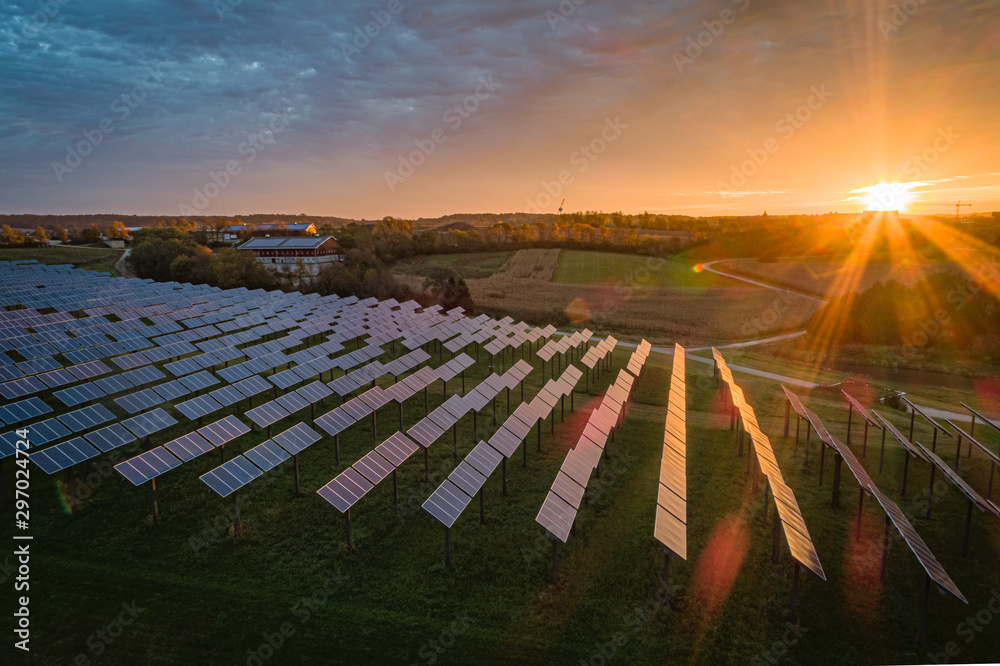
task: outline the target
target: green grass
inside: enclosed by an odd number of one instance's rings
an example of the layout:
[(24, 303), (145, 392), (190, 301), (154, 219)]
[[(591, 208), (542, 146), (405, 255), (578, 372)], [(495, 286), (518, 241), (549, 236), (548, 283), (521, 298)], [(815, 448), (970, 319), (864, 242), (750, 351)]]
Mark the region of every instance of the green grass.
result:
[(117, 277), (120, 273), (114, 268), (114, 264), (123, 254), (124, 250), (109, 248), (99, 248), (87, 246), (75, 247), (66, 247), (55, 246), (40, 248), (6, 248), (0, 249), (0, 261), (34, 260), (46, 264), (71, 264), (76, 267), (87, 270), (108, 272)]
[(401, 261), (394, 265), (393, 270), (403, 274), (421, 276), (426, 276), (431, 268), (439, 266), (450, 268), (464, 278), (486, 278), (496, 273), (507, 261), (512, 255), (514, 251), (497, 251), (499, 252), (442, 254), (421, 256)]
[[(292, 463), (287, 462), (241, 491), (242, 538), (230, 536), (232, 500), (215, 497), (197, 477), (218, 465), (219, 455), (211, 452), (160, 477), (157, 488), (162, 525), (152, 528), (148, 485), (134, 489), (101, 461), (125, 459), (143, 450), (139, 443), (78, 469), (75, 476), (95, 482), (96, 489), (71, 516), (60, 501), (59, 480), (32, 469), (32, 651), (37, 663), (70, 663), (82, 652), (95, 663), (247, 664), (248, 654), (283, 628), (290, 634), (266, 664), (374, 663), (486, 663), (577, 663), (613, 649), (616, 663), (749, 663), (785, 635), (792, 574), (786, 546), (779, 566), (770, 563), (770, 531), (759, 524), (763, 496), (754, 497), (708, 365), (688, 363), (688, 563), (673, 561), (671, 608), (654, 603), (664, 560), (652, 536), (671, 358), (653, 354), (621, 428), (578, 516), (576, 536), (558, 547), (560, 584), (549, 586), (550, 544), (534, 519), (566, 452), (575, 442), (597, 397), (628, 359), (628, 349), (617, 350), (614, 369), (575, 395), (576, 412), (541, 427), (541, 453), (531, 432), (525, 470), (519, 450), (507, 465), (508, 496), (502, 496), (500, 468), (485, 485), (486, 525), (479, 524), (475, 499), (452, 530), (453, 570), (443, 567), (444, 530), (420, 506), (454, 465), (450, 432), (430, 448), (431, 483), (425, 483), (420, 451), (400, 469), (400, 510), (394, 510), (389, 478), (361, 500), (352, 513), (356, 552), (344, 550), (344, 519), (314, 492), (337, 474), (332, 438), (325, 438), (299, 456), (303, 498), (294, 498)], [(772, 382), (737, 375), (804, 513), (829, 581), (803, 576), (800, 588), (801, 625), (807, 630), (784, 659), (795, 664), (926, 662), (926, 650), (940, 651), (965, 616), (983, 607), (998, 582), (992, 564), (1000, 553), (998, 522), (975, 512), (971, 557), (962, 560), (959, 547), (966, 502), (952, 486), (937, 502), (930, 521), (913, 501), (929, 480), (925, 463), (911, 463), (909, 502), (899, 502), (932, 550), (971, 602), (969, 606), (932, 594), (928, 649), (912, 646), (924, 583), (918, 563), (903, 543), (893, 541), (885, 587), (859, 570), (850, 559), (857, 487), (845, 466), (841, 509), (830, 509), (831, 460), (827, 457), (825, 487), (818, 487), (816, 439), (808, 469), (792, 440), (781, 437), (784, 409), (780, 389)], [(871, 447), (864, 463), (882, 490), (898, 500), (903, 451), (890, 443), (882, 475)], [(101, 656), (88, 651), (88, 637), (112, 622), (133, 599), (143, 610)], [(835, 391), (815, 391), (804, 399), (842, 439), (846, 414)], [(341, 463), (353, 463), (373, 448), (370, 419), (341, 436)], [(995, 658), (994, 640), (985, 635), (962, 649), (963, 661)], [(869, 501), (865, 510), (865, 544), (880, 544), (882, 515)], [(985, 488), (987, 468), (981, 457), (963, 461), (962, 473), (976, 488)], [(379, 440), (398, 429), (398, 412), (393, 404), (378, 411)], [(227, 459), (263, 441), (267, 434), (258, 429), (225, 448)], [(470, 414), (458, 428), (459, 454), (464, 458), (474, 440)], [(405, 404), (404, 423), (410, 426), (425, 414), (419, 393)], [(192, 430), (194, 424), (180, 417), (180, 424), (152, 438), (155, 446)], [(489, 406), (479, 416), (477, 438), (487, 438), (494, 430)], [(487, 375), (483, 362), (466, 373), (467, 390)], [(525, 397), (531, 399), (543, 382), (538, 369), (527, 380)], [(429, 390), (430, 409), (444, 401), (440, 382)], [(308, 416), (308, 411), (273, 426), (279, 432)], [(315, 409), (321, 415), (339, 402), (332, 397)], [(503, 393), (496, 403), (500, 422), (507, 414)], [(461, 379), (448, 383), (448, 394), (461, 390)], [(860, 428), (853, 443), (860, 456)], [(919, 424), (917, 440), (930, 432)]]
[(552, 282), (574, 284), (622, 284), (635, 286), (667, 288), (672, 287), (696, 287), (741, 286), (738, 282), (714, 274), (697, 272), (689, 265), (675, 261), (656, 257), (563, 249)]

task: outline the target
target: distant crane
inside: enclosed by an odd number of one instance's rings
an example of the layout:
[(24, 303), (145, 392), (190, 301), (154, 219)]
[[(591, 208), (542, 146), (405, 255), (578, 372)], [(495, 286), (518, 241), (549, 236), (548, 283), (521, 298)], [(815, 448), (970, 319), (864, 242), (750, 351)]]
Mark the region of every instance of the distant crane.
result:
[(957, 203), (953, 204), (933, 204), (940, 206), (955, 206), (956, 210), (956, 222), (959, 222), (960, 210), (961, 207), (972, 207), (972, 203), (962, 203), (960, 199)]
[(565, 199), (563, 199), (559, 206), (558, 211), (560, 214), (563, 210), (563, 204), (565, 203)]

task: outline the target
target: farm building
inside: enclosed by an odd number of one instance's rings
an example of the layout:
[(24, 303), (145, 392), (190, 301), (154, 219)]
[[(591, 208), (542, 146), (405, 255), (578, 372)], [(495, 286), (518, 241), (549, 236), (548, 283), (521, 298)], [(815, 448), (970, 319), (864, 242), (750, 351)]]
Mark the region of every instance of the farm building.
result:
[(299, 259), (303, 261), (311, 275), (316, 275), (323, 266), (342, 260), (335, 237), (330, 236), (286, 237), (254, 237), (236, 248), (240, 251), (253, 251), (258, 261), (274, 270), (280, 270), (285, 268), (294, 269)]
[(229, 225), (223, 229), (223, 241), (231, 242), (237, 241), (248, 232), (254, 236), (284, 236), (291, 237), (314, 236), (318, 235), (315, 225), (310, 223), (284, 224), (269, 224), (253, 225), (243, 224)]

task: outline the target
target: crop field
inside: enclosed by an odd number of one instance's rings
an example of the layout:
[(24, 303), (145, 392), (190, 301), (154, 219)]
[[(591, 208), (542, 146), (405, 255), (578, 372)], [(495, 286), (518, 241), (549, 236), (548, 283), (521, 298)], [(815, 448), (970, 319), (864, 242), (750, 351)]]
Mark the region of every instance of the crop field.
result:
[[(724, 343), (801, 330), (820, 305), (814, 300), (797, 295), (779, 294), (706, 272), (696, 272), (692, 266), (658, 258), (572, 250), (521, 250), (510, 256), (508, 261), (490, 277), (466, 279), (476, 306), (499, 316), (508, 315), (532, 323), (560, 321), (589, 326), (594, 331), (619, 333), (636, 338), (644, 336), (656, 343)], [(413, 288), (422, 289), (423, 279), (408, 266), (425, 266), (443, 256), (468, 256), (470, 264), (482, 266), (497, 260), (493, 255), (439, 255), (421, 258), (396, 273)]]
[[(929, 472), (926, 463), (910, 463), (908, 495), (899, 494), (904, 452), (890, 440), (882, 473), (871, 440), (864, 463), (882, 490), (896, 500), (967, 598), (970, 606), (932, 594), (927, 646), (914, 646), (924, 579), (921, 568), (904, 543), (892, 537), (886, 581), (879, 582), (883, 514), (866, 501), (861, 542), (853, 540), (857, 485), (845, 467), (841, 508), (830, 508), (831, 459), (826, 459), (826, 485), (819, 487), (816, 437), (808, 467), (793, 437), (782, 438), (784, 407), (777, 383), (736, 375), (773, 446), (786, 481), (796, 494), (829, 581), (804, 575), (800, 582), (799, 627), (790, 633), (788, 622), (793, 569), (785, 544), (777, 566), (770, 558), (773, 505), (764, 525), (762, 492), (755, 495), (708, 364), (688, 362), (688, 562), (671, 562), (668, 605), (659, 594), (664, 555), (652, 537), (671, 359), (653, 353), (577, 521), (577, 534), (558, 546), (559, 583), (549, 584), (551, 544), (534, 519), (567, 450), (573, 446), (599, 396), (628, 358), (628, 349), (616, 350), (613, 370), (592, 381), (588, 396), (582, 380), (573, 399), (528, 437), (526, 468), (520, 450), (507, 463), (507, 496), (502, 495), (500, 469), (485, 485), (485, 523), (480, 525), (474, 501), (452, 529), (453, 568), (443, 567), (444, 530), (420, 506), (456, 463), (448, 433), (429, 449), (430, 484), (423, 481), (423, 462), (418, 454), (401, 468), (397, 509), (388, 480), (368, 493), (352, 511), (355, 552), (345, 550), (344, 519), (314, 493), (338, 472), (332, 438), (325, 438), (300, 456), (303, 497), (294, 497), (290, 461), (240, 491), (243, 536), (232, 535), (232, 503), (209, 492), (197, 477), (218, 464), (212, 452), (160, 477), (157, 487), (161, 525), (152, 527), (148, 486), (134, 488), (111, 470), (105, 457), (76, 472), (75, 480), (32, 474), (32, 663), (225, 663), (249, 665), (319, 663), (477, 664), (506, 663), (754, 663), (755, 659), (807, 664), (926, 662), (956, 635), (958, 623), (987, 604), (993, 591), (1000, 538), (997, 521), (978, 512), (973, 518), (970, 557), (960, 556), (965, 500), (953, 486), (936, 487), (932, 519), (924, 519)], [(846, 414), (836, 389), (801, 395), (843, 440)], [(372, 449), (371, 420), (357, 424), (341, 436), (341, 464), (351, 464)], [(495, 429), (488, 405), (473, 434), (470, 414), (457, 427), (459, 459)], [(996, 639), (988, 632), (962, 645), (962, 660), (987, 661), (996, 657)], [(963, 456), (961, 473), (982, 490), (990, 469), (982, 455)], [(379, 440), (399, 428), (395, 405), (378, 410)], [(402, 421), (409, 426), (425, 414), (420, 394), (406, 402)], [(227, 458), (264, 440), (266, 435), (259, 428), (226, 451)], [(525, 384), (529, 400), (543, 383), (538, 365)], [(483, 362), (467, 371), (467, 389), (486, 377)], [(442, 402), (445, 393), (437, 382), (428, 394), (431, 409)], [(190, 427), (179, 426), (154, 436), (157, 444), (177, 436)], [(498, 422), (509, 412), (503, 392), (497, 400)], [(336, 405), (337, 397), (316, 406), (318, 415)], [(447, 384), (447, 395), (462, 391), (457, 377)], [(901, 428), (907, 416), (886, 409)], [(857, 420), (852, 447), (861, 456)], [(141, 451), (135, 444), (114, 461)], [(114, 624), (126, 608), (127, 626)], [(917, 439), (930, 436), (918, 422)], [(14, 558), (0, 555), (6, 571)], [(0, 532), (10, 538), (12, 519)]]
[(490, 277), (504, 266), (514, 253), (510, 250), (486, 253), (465, 253), (441, 254), (417, 257), (400, 261), (392, 269), (397, 273), (410, 276), (426, 276), (432, 268), (442, 266), (453, 270), (465, 279)]
[(934, 272), (961, 270), (957, 264), (939, 263), (912, 263), (902, 264), (873, 262), (862, 265), (847, 264), (841, 261), (781, 261), (764, 263), (754, 260), (736, 260), (717, 263), (714, 268), (730, 273), (742, 275), (824, 297), (841, 295), (846, 293), (862, 291), (877, 282), (895, 280), (911, 286), (916, 282)]
[(45, 248), (8, 248), (0, 249), (0, 261), (17, 261), (34, 260), (40, 263), (55, 265), (62, 264), (71, 264), (79, 268), (87, 270), (107, 272), (115, 276), (119, 274), (113, 264), (120, 258), (124, 251), (110, 248), (96, 248), (87, 246), (75, 247), (66, 247), (54, 246)]

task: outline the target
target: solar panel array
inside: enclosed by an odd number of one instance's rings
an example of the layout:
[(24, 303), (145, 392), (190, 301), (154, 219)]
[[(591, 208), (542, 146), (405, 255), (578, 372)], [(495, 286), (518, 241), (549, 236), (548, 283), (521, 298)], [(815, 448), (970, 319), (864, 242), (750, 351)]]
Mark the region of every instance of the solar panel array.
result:
[(684, 348), (675, 343), (667, 416), (665, 426), (654, 529), (654, 537), (664, 546), (683, 559), (687, 560), (686, 463), (686, 361)]
[(600, 361), (604, 360), (613, 350), (617, 344), (617, 339), (609, 335), (608, 337), (597, 344), (589, 348), (582, 358), (581, 363), (590, 370), (594, 369)]
[[(613, 385), (609, 388), (600, 406), (591, 412), (587, 425), (581, 434), (574, 448), (569, 450), (536, 518), (537, 522), (551, 535), (563, 542), (567, 541), (591, 476), (600, 463), (609, 436), (619, 422), (634, 385), (635, 377), (622, 369)], [(578, 378), (583, 373), (577, 370)]]
[[(805, 408), (807, 417), (824, 443), (837, 450), (854, 474), (861, 488), (875, 497), (906, 542), (928, 575), (941, 590), (964, 602), (964, 597), (896, 503), (880, 491), (857, 459), (852, 450), (831, 434), (816, 414)], [(892, 426), (883, 420), (883, 424)]]
[(739, 411), (743, 426), (749, 433), (760, 468), (766, 476), (774, 498), (776, 507), (792, 557), (800, 564), (822, 579), (826, 579), (820, 560), (792, 490), (784, 482), (769, 440), (759, 428), (753, 409), (745, 399), (741, 388), (736, 384), (724, 359), (717, 349), (712, 349), (718, 371), (728, 387), (734, 405)]

